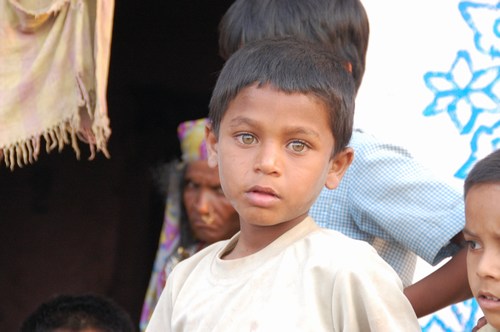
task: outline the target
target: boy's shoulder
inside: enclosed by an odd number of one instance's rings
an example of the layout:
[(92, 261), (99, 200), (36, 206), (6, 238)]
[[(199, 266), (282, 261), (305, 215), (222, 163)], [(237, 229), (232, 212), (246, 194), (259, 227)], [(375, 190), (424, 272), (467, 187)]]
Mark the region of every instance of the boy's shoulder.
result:
[(392, 268), (386, 261), (382, 259), (373, 246), (365, 241), (354, 239), (336, 230), (319, 227), (316, 231), (311, 233), (304, 239), (305, 243), (304, 245), (308, 252), (309, 260), (315, 264), (325, 266), (332, 265), (338, 270), (350, 271), (350, 273), (366, 273), (367, 270), (386, 270), (390, 274), (397, 276)]
[(312, 248), (314, 250), (327, 252), (336, 258), (338, 263), (340, 261), (352, 262), (354, 257), (371, 257), (375, 255), (378, 259), (379, 257), (377, 251), (369, 244), (365, 241), (354, 239), (336, 230), (319, 227), (317, 231), (312, 233), (305, 239)]

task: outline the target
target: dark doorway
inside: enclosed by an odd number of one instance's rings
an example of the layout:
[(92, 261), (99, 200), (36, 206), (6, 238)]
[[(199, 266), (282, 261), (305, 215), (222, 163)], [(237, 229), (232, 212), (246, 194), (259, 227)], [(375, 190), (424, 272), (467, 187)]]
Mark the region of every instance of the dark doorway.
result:
[(179, 152), (176, 128), (180, 121), (206, 116), (209, 97), (222, 61), (217, 54), (217, 23), (232, 1), (174, 0), (149, 2), (133, 1), (116, 1), (108, 94), (108, 102), (112, 131), (109, 147), (111, 160), (100, 155), (93, 161), (86, 160), (88, 153), (82, 144), (82, 158), (79, 162), (69, 146), (61, 152), (42, 153), (36, 163), (12, 172), (3, 166), (0, 170), (0, 317), (0, 331), (16, 331), (21, 321), (42, 302), (57, 294), (97, 293), (111, 297), (126, 309), (137, 324), (154, 257), (163, 215), (163, 199), (154, 186), (152, 171), (161, 164), (177, 156)]

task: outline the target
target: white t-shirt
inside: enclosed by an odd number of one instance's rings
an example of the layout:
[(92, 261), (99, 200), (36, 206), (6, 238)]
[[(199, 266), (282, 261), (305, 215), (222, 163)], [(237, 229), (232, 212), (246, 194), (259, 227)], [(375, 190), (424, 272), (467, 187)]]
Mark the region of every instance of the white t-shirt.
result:
[(413, 309), (402, 291), (401, 281), (393, 269), (365, 242), (351, 239), (335, 231), (319, 228), (311, 217), (309, 217), (257, 253), (239, 259), (221, 260), (221, 255), (234, 247), (238, 240), (239, 233), (229, 240), (216, 243), (177, 265), (169, 277), (146, 331), (232, 331), (364, 331), (421, 331)]

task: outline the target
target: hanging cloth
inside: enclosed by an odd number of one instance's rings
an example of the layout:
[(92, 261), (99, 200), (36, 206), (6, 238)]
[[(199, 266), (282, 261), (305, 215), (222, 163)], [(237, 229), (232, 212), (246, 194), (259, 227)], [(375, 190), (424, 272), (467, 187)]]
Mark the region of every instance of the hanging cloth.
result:
[(11, 170), (34, 162), (39, 154), (42, 136), (45, 141), (46, 152), (49, 152), (57, 147), (60, 152), (65, 145), (71, 144), (78, 160), (80, 156), (78, 140), (88, 144), (90, 151), (89, 159), (94, 159), (96, 152), (101, 152), (108, 158), (107, 142), (111, 133), (109, 122), (106, 97), (114, 6), (114, 0), (0, 0), (0, 159)]

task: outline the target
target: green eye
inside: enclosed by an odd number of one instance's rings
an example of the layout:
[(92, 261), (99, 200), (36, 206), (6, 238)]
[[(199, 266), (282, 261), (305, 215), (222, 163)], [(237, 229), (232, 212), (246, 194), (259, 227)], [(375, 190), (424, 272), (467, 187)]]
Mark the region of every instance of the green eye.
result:
[(255, 138), (251, 135), (249, 134), (241, 134), (240, 137), (240, 141), (244, 144), (251, 144), (255, 142)]
[(306, 150), (307, 146), (304, 142), (300, 141), (294, 141), (289, 144), (290, 149), (295, 152), (303, 152)]

